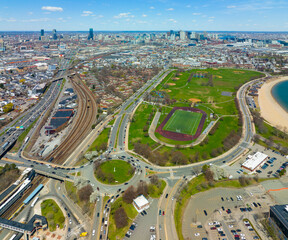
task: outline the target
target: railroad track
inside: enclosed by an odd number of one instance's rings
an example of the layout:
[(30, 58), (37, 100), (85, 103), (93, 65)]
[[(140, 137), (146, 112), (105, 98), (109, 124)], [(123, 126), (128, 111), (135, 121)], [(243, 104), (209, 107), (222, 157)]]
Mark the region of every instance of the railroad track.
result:
[(78, 76), (74, 76), (71, 80), (74, 88), (76, 90), (78, 97), (78, 104), (79, 102), (78, 110), (75, 121), (74, 126), (73, 124), (72, 129), (65, 139), (58, 148), (57, 148), (50, 154), (44, 160), (48, 160), (53, 157), (52, 163), (62, 164), (67, 158), (75, 149), (87, 135), (91, 130), (92, 124), (96, 122), (97, 111), (97, 107), (96, 100), (93, 94), (88, 87), (84, 84), (82, 82)]
[[(68, 134), (63, 143), (61, 143), (59, 147), (44, 159), (47, 160), (54, 156), (53, 163), (62, 164), (66, 159), (75, 149), (91, 130), (91, 125), (96, 122), (97, 110), (97, 105), (96, 100), (93, 94), (90, 90), (81, 80), (77, 75), (74, 80), (71, 80), (74, 88), (78, 95), (78, 108), (77, 117), (70, 133)], [(23, 196), (18, 199), (1, 217), (8, 219), (23, 203), (23, 199), (26, 199), (32, 192), (40, 183), (45, 184), (48, 180), (46, 177), (37, 175), (33, 181), (33, 185), (28, 189), (24, 192)]]

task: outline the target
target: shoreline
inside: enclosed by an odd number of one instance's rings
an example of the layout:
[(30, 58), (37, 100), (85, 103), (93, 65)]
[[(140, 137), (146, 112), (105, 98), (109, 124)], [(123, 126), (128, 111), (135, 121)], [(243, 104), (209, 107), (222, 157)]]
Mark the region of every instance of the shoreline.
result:
[(288, 113), (277, 101), (273, 96), (272, 93), (272, 88), (277, 84), (284, 81), (288, 81), (288, 76), (277, 78), (276, 78), (263, 84), (263, 85), (259, 91), (258, 96), (258, 101), (260, 108), (260, 115), (268, 122), (273, 126), (283, 131), (288, 131)]

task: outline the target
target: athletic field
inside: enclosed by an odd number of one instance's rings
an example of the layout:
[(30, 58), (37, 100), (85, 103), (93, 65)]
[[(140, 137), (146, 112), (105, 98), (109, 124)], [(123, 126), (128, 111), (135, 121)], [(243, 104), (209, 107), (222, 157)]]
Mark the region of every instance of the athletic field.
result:
[(188, 111), (180, 110), (176, 110), (170, 118), (163, 128), (163, 130), (180, 133), (184, 134), (195, 135), (202, 116), (202, 113)]

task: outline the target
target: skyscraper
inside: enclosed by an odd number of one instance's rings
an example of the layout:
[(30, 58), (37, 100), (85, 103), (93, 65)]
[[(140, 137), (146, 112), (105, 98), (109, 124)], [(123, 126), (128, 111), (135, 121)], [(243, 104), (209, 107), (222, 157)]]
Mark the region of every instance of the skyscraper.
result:
[(57, 36), (56, 29), (53, 29), (52, 32), (52, 38), (53, 40), (57, 40)]
[(93, 32), (93, 28), (91, 28), (89, 29), (88, 40), (92, 39), (93, 41), (94, 36)]
[(41, 29), (40, 34), (39, 40), (43, 41), (44, 39), (44, 29)]

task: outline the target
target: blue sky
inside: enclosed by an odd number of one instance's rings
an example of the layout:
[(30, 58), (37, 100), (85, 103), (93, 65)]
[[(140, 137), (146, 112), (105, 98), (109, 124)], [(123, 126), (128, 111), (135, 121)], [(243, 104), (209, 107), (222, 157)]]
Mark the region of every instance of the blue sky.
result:
[(190, 0), (100, 0), (34, 0), (0, 0), (0, 31), (37, 30), (43, 28), (47, 31), (51, 31), (54, 27), (59, 31), (76, 30), (88, 30), (91, 26), (95, 31), (106, 30), (144, 30), (178, 30), (235, 31), (288, 31), (288, 0)]

